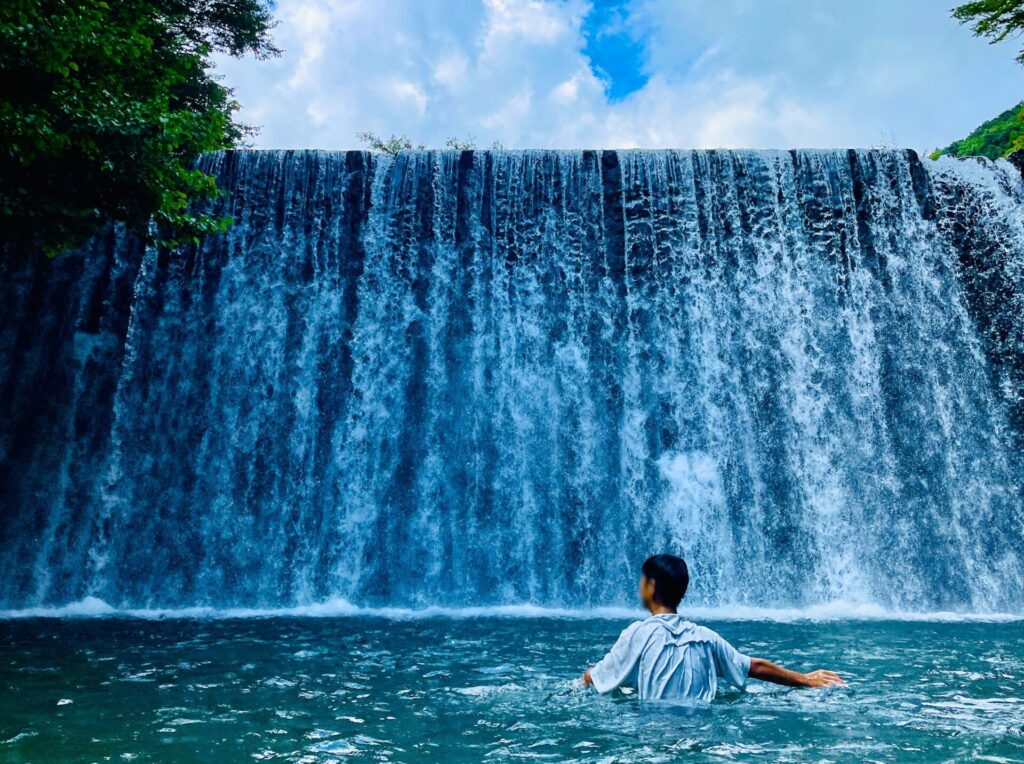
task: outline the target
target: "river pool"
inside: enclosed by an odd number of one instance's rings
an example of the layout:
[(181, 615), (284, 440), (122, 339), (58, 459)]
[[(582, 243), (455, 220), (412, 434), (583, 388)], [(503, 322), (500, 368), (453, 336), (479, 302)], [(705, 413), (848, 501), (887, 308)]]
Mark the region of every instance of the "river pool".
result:
[(627, 693), (601, 697), (574, 682), (583, 669), (602, 655), (628, 621), (620, 618), (478, 617), (22, 618), (0, 620), (0, 762), (93, 761), (379, 761), (745, 761), (1024, 761), (1024, 623), (876, 620), (794, 621), (715, 620), (708, 623), (742, 650), (803, 668), (829, 667), (848, 675), (847, 689), (799, 691), (753, 683), (748, 692), (722, 691), (711, 707), (689, 709), (642, 703)]

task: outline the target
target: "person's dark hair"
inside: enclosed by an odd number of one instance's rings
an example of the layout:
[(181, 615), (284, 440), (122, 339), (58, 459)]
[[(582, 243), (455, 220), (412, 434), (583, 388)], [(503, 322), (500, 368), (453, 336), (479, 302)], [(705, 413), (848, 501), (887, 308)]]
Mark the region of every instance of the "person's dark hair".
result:
[(685, 561), (679, 557), (667, 554), (661, 554), (650, 557), (642, 565), (642, 574), (655, 582), (655, 600), (666, 607), (676, 607), (683, 598), (688, 587), (689, 579), (688, 569)]

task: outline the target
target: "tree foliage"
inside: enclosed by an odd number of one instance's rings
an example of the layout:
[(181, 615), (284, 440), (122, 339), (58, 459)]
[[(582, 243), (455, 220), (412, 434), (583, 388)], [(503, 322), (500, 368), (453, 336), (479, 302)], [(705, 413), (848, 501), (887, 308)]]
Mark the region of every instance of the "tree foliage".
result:
[(145, 235), (152, 223), (161, 242), (172, 244), (224, 228), (228, 221), (195, 212), (193, 202), (218, 194), (214, 179), (194, 167), (199, 153), (236, 146), (250, 130), (233, 119), (238, 106), (212, 71), (211, 54), (272, 56), (278, 53), (269, 36), (273, 23), (268, 7), (258, 0), (6, 0), (0, 4), (0, 235), (6, 243), (27, 243), (54, 255), (81, 242), (108, 221), (118, 221)]
[(426, 149), (426, 145), (422, 144), (414, 146), (411, 140), (406, 136), (400, 136), (392, 134), (389, 138), (383, 138), (372, 132), (360, 132), (356, 134), (357, 139), (364, 143), (370, 150), (396, 156), (401, 150)]
[[(933, 153), (932, 158), (947, 155), (962, 157), (969, 156), (983, 156), (993, 159), (1002, 157), (1024, 148), (1024, 103), (1021, 103), (980, 126), (967, 137)], [(952, 16), (961, 23), (969, 25), (976, 36), (988, 38), (991, 43), (999, 43), (1024, 31), (1024, 0), (973, 0), (953, 9)], [(1024, 64), (1024, 48), (1017, 56), (1017, 62)]]
[(456, 137), (448, 137), (445, 142), (445, 148), (460, 151), (476, 149), (476, 143), (475, 139), (471, 134), (464, 139)]
[[(964, 24), (969, 24), (975, 35), (987, 38), (993, 43), (1001, 42), (1010, 37), (1019, 35), (1024, 27), (1024, 0), (973, 0), (953, 9), (953, 17)], [(1018, 63), (1024, 64), (1024, 48), (1017, 56)]]
[[(372, 132), (364, 131), (356, 134), (357, 139), (366, 145), (369, 150), (388, 154), (393, 156), (404, 150), (427, 150), (428, 146), (424, 143), (414, 144), (411, 139), (404, 135), (392, 135), (388, 138), (384, 138)], [(448, 137), (444, 145), (446, 149), (462, 151), (467, 150), (475, 150), (477, 147), (475, 138), (471, 134), (465, 138), (453, 137)], [(489, 148), (492, 150), (504, 150), (504, 145), (496, 139)]]
[(974, 156), (982, 156), (994, 159), (1006, 156), (1018, 150), (1024, 149), (1024, 103), (1021, 103), (980, 126), (966, 138), (955, 142), (949, 146), (934, 153), (932, 159), (945, 154), (959, 157)]

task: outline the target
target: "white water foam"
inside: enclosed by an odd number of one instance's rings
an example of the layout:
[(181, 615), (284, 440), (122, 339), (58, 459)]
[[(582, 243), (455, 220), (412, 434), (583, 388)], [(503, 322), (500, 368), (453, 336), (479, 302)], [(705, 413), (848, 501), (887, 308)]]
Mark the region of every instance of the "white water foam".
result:
[[(202, 607), (176, 608), (116, 608), (95, 597), (62, 606), (0, 610), (0, 620), (47, 618), (193, 619), (214, 620), (265, 618), (336, 618), (359, 617), (400, 620), (504, 618), (549, 618), (583, 620), (631, 620), (646, 617), (640, 609), (607, 606), (588, 609), (551, 608), (527, 604), (490, 606), (405, 608), (395, 607), (370, 608), (356, 605), (342, 598), (316, 603), (279, 608), (224, 608)], [(778, 622), (893, 621), (959, 623), (999, 623), (1024, 621), (1024, 614), (1004, 613), (966, 613), (949, 611), (921, 612), (891, 610), (875, 605), (836, 601), (800, 608), (765, 608), (743, 605), (707, 607), (683, 607), (682, 615), (701, 621), (763, 621)]]

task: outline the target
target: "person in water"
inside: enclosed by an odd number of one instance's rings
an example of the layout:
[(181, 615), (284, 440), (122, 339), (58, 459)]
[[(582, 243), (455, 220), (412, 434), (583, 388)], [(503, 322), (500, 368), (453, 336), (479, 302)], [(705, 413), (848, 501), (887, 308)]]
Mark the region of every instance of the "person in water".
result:
[(626, 628), (607, 655), (583, 675), (583, 684), (593, 686), (602, 694), (622, 686), (636, 687), (640, 699), (659, 699), (710, 702), (715, 696), (720, 679), (742, 690), (749, 678), (795, 687), (826, 687), (845, 684), (838, 674), (825, 670), (817, 670), (806, 674), (788, 670), (765, 659), (749, 657), (739, 652), (716, 632), (688, 621), (676, 612), (688, 587), (689, 577), (686, 561), (679, 557), (663, 554), (649, 558), (643, 565), (639, 587), (640, 599), (651, 616)]

